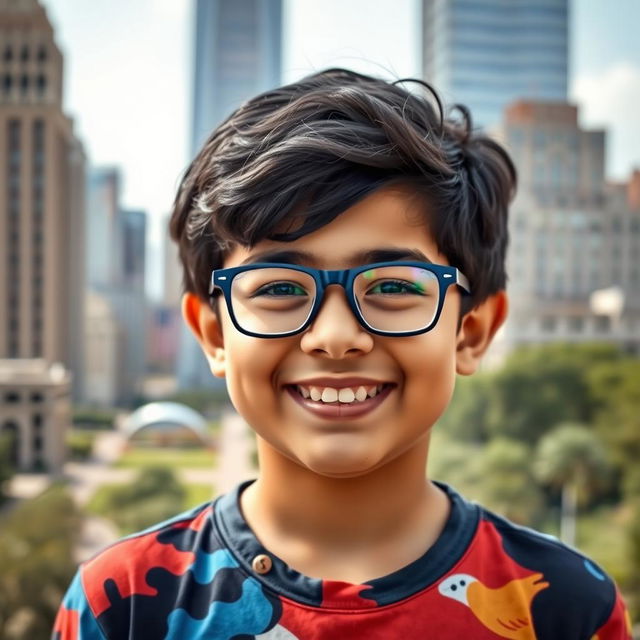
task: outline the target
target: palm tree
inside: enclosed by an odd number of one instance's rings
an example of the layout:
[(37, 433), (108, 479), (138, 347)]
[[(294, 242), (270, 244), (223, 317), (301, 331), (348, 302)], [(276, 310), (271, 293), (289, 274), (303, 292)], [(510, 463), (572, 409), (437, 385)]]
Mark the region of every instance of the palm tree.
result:
[(536, 475), (542, 483), (562, 489), (561, 524), (561, 539), (569, 545), (575, 545), (576, 533), (576, 517), (579, 502), (584, 502), (607, 483), (609, 467), (602, 446), (597, 437), (587, 426), (577, 423), (562, 423), (543, 437), (538, 446), (534, 468)]

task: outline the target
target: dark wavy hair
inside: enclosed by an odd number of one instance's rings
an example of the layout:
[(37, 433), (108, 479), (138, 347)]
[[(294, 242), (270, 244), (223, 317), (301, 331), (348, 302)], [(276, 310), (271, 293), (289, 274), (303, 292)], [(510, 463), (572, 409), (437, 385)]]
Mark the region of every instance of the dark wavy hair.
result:
[[(243, 104), (214, 130), (187, 170), (177, 191), (170, 222), (171, 237), (177, 242), (184, 271), (183, 288), (208, 301), (211, 270), (221, 267), (225, 254), (235, 243), (250, 247), (264, 239), (292, 241), (327, 224), (358, 201), (384, 185), (396, 183), (408, 186), (430, 206), (425, 207), (425, 218), (441, 252), (470, 279), (472, 307), (506, 286), (505, 256), (508, 239), (507, 220), (508, 205), (515, 192), (516, 170), (504, 148), (486, 136), (473, 131), (470, 113), (463, 105), (455, 105), (461, 118), (446, 118), (438, 93), (427, 83), (413, 79), (389, 82), (343, 69), (329, 69), (260, 95)], [(410, 92), (402, 86), (411, 81), (421, 93)]]

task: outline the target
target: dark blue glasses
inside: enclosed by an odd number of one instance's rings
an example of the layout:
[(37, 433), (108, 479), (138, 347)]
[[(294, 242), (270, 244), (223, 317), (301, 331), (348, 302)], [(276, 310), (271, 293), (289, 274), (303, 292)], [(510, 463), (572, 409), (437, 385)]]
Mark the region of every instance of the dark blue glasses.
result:
[(314, 320), (321, 306), (326, 287), (330, 285), (339, 285), (343, 287), (352, 312), (366, 330), (377, 335), (403, 337), (427, 332), (437, 324), (448, 288), (455, 283), (466, 296), (470, 291), (468, 280), (457, 268), (416, 261), (394, 261), (362, 265), (351, 269), (325, 270), (282, 263), (258, 263), (223, 269), (214, 270), (211, 277), (210, 296), (214, 297), (219, 290), (223, 293), (232, 322), (240, 332), (253, 337), (274, 338), (292, 336), (305, 330)]

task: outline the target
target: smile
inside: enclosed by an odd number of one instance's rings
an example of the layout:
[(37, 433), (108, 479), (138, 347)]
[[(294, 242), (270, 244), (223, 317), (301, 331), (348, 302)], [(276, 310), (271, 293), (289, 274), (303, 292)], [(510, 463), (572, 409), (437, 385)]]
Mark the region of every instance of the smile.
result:
[(321, 388), (317, 387), (303, 387), (299, 385), (286, 385), (286, 390), (296, 403), (315, 415), (323, 418), (350, 417), (359, 417), (372, 411), (380, 405), (397, 385), (386, 383), (379, 385), (367, 385), (355, 388), (343, 388), (339, 390), (328, 387)]
[(349, 404), (355, 402), (363, 402), (370, 398), (375, 397), (386, 385), (382, 383), (377, 385), (362, 385), (355, 387), (344, 387), (340, 389), (329, 387), (295, 385), (296, 389), (301, 396), (316, 401), (324, 403), (333, 403), (337, 402)]

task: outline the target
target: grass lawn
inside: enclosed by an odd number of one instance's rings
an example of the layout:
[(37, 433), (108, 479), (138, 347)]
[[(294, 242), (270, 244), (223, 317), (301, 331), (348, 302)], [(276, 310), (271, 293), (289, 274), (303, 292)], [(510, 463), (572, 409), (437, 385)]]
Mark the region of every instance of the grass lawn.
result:
[(212, 499), (215, 494), (215, 489), (212, 485), (198, 484), (185, 484), (184, 487), (187, 493), (185, 500), (185, 510), (199, 505)]
[[(187, 510), (211, 500), (215, 497), (215, 488), (208, 484), (183, 484), (186, 493), (182, 507), (183, 510)], [(86, 511), (91, 514), (103, 516), (108, 515), (106, 506), (111, 494), (123, 485), (119, 483), (105, 484), (98, 488), (86, 506)]]
[(626, 536), (626, 521), (629, 515), (623, 508), (606, 506), (591, 513), (579, 516), (577, 524), (577, 547), (599, 564), (616, 579), (620, 579), (629, 575), (629, 564)]
[(175, 448), (132, 448), (125, 452), (115, 465), (119, 468), (142, 468), (152, 466), (165, 466), (172, 469), (193, 468), (204, 468), (211, 469), (215, 467), (216, 461), (216, 453), (210, 450), (195, 448), (191, 449)]

